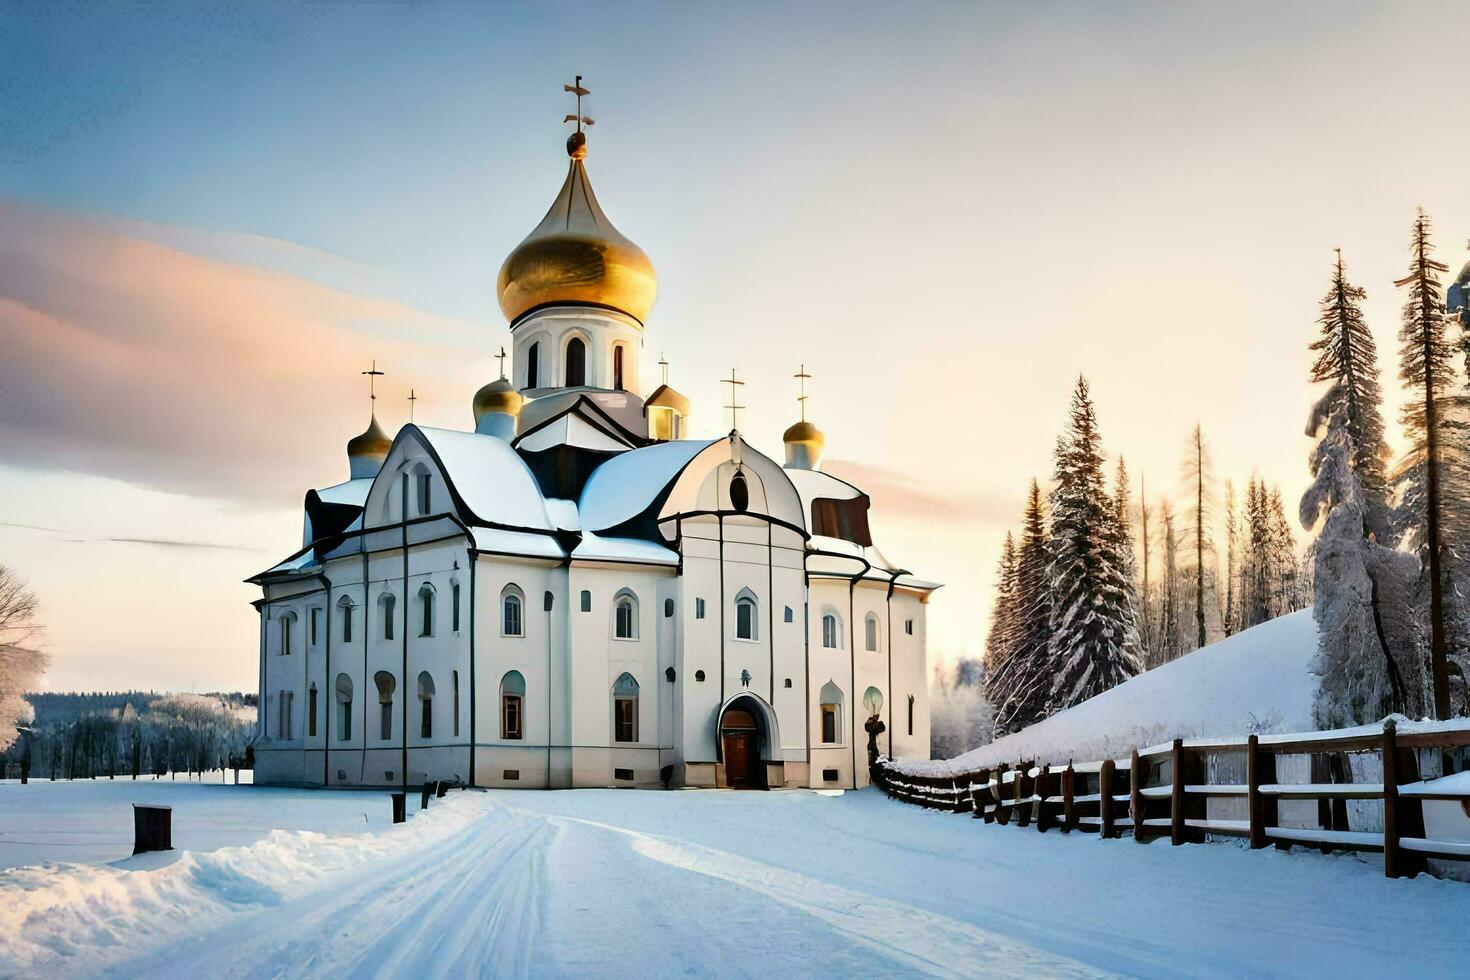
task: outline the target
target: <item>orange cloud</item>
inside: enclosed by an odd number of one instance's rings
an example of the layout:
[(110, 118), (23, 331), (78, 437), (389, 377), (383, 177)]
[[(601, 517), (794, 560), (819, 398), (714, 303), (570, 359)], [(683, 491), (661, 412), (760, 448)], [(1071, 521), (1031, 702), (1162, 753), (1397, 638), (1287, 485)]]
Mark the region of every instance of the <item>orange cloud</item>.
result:
[(372, 357), (422, 387), (463, 395), (466, 417), (477, 374), (465, 352), (490, 347), (479, 328), (385, 299), (349, 293), (292, 275), (200, 256), (125, 234), (113, 223), (50, 212), (0, 198), (0, 452), (14, 465), (92, 473), (177, 492), (252, 501), (293, 502), (307, 487), (345, 479), (344, 442), (367, 423), (361, 380), (350, 368)]

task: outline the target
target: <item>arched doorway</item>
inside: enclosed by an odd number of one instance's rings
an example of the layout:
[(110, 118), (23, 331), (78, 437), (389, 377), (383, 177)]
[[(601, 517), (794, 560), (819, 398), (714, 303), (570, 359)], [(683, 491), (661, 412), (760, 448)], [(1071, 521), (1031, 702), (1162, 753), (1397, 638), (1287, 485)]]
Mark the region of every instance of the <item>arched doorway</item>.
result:
[(773, 754), (778, 743), (769, 706), (753, 695), (743, 693), (730, 699), (719, 715), (717, 730), (719, 757), (723, 765), (725, 785), (731, 788), (760, 789), (767, 788), (767, 763), (777, 757)]

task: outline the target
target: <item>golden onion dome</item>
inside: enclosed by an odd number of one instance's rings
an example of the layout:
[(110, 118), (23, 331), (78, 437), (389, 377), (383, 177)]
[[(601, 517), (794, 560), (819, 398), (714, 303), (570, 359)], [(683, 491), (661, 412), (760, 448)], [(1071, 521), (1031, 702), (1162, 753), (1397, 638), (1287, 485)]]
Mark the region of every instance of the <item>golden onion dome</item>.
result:
[(572, 157), (565, 182), (542, 222), (509, 254), (498, 273), (498, 295), (502, 311), (514, 328), (518, 320), (536, 308), (560, 304), (600, 306), (620, 311), (644, 323), (658, 291), (654, 268), (644, 252), (615, 228), (603, 213), (591, 188), (584, 165), (585, 143), (568, 143), (568, 150)]
[(668, 385), (663, 384), (651, 394), (645, 403), (645, 407), (657, 407), (668, 408), (686, 416), (690, 414), (690, 402), (686, 397)]
[(347, 445), (347, 453), (350, 459), (372, 459), (380, 462), (385, 459), (392, 445), (392, 441), (386, 434), (373, 415), (367, 430), (350, 440)]
[(783, 435), (783, 442), (788, 445), (802, 445), (812, 447), (819, 452), (825, 446), (825, 436), (813, 423), (803, 420), (789, 427)]
[(498, 380), (485, 385), (475, 395), (473, 401), (473, 413), (477, 426), (484, 414), (497, 413), (511, 415), (518, 415), (525, 400), (509, 380), (503, 377)]

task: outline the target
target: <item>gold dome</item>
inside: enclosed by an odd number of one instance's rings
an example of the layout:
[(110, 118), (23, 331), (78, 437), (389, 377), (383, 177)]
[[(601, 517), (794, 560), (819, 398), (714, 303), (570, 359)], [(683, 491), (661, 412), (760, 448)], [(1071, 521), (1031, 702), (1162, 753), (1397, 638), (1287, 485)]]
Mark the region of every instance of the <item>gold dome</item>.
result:
[(501, 309), (513, 327), (524, 314), (542, 306), (562, 304), (610, 307), (644, 323), (656, 296), (657, 284), (653, 266), (641, 248), (616, 230), (600, 208), (588, 180), (583, 159), (585, 143), (575, 148), (568, 146), (573, 156), (565, 181), (553, 205), (539, 225), (509, 254), (498, 273), (498, 293)]
[(482, 387), (475, 395), (473, 401), (473, 413), (477, 426), (483, 416), (490, 413), (499, 413), (511, 415), (518, 415), (524, 402), (523, 398), (508, 379), (503, 377)]
[(373, 459), (379, 462), (385, 459), (392, 445), (392, 441), (381, 428), (374, 415), (371, 419), (369, 427), (365, 431), (347, 442), (347, 453), (350, 458)]
[(786, 430), (783, 436), (783, 442), (788, 445), (803, 445), (811, 447), (819, 452), (825, 446), (825, 436), (813, 423), (804, 420), (792, 425)]

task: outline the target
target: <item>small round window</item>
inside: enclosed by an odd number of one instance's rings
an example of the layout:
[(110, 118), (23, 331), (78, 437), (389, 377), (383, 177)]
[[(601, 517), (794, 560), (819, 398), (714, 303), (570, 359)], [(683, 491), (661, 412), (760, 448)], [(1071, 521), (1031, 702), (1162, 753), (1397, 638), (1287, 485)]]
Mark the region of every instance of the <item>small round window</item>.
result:
[(746, 481), (742, 473), (737, 472), (730, 481), (729, 494), (732, 508), (739, 513), (747, 510), (749, 503), (749, 493)]

